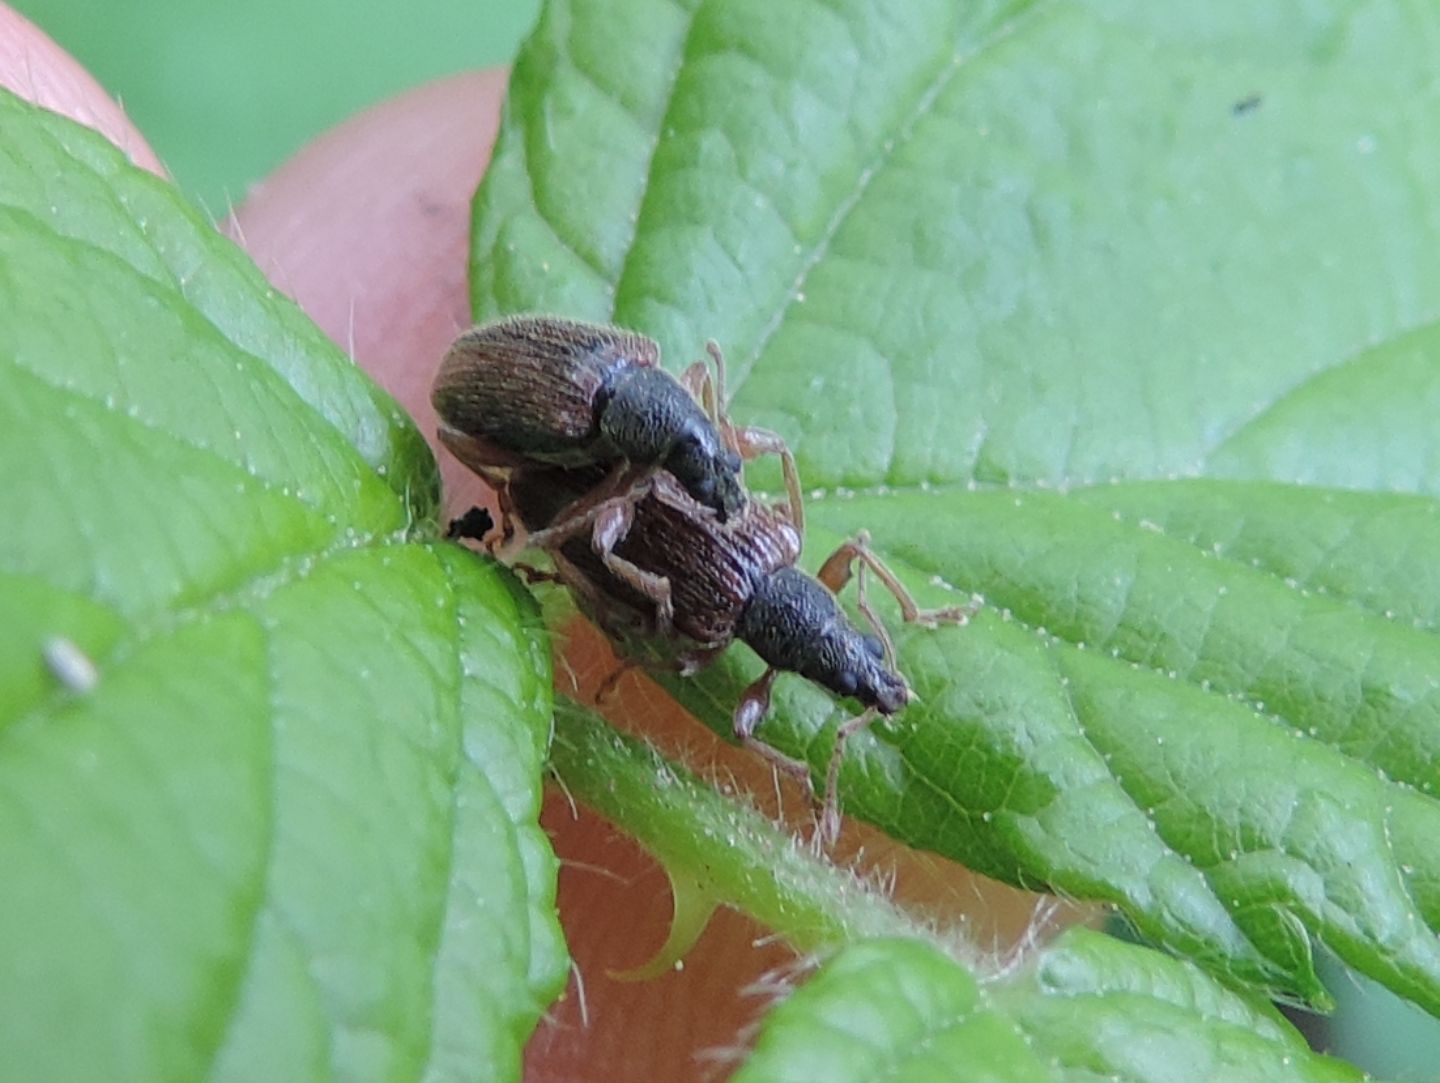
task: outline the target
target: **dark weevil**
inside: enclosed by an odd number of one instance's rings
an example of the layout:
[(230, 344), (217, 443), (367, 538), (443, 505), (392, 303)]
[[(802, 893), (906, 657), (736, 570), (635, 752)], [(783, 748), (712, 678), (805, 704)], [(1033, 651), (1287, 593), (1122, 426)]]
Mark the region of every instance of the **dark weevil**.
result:
[[(629, 493), (598, 501), (557, 529), (548, 526), (562, 510), (575, 507), (604, 477), (599, 468), (572, 470), (530, 465), (511, 475), (509, 496), (513, 512), (555, 562), (555, 578), (571, 590), (581, 606), (625, 652), (642, 643), (663, 648), (682, 677), (708, 666), (735, 638), (747, 643), (768, 665), (764, 674), (743, 691), (732, 718), (735, 738), (809, 785), (809, 766), (786, 756), (754, 736), (769, 708), (772, 685), (780, 671), (794, 672), (836, 693), (857, 699), (865, 710), (839, 727), (827, 774), (821, 836), (830, 840), (838, 829), (837, 780), (847, 738), (882, 715), (895, 714), (912, 698), (908, 686), (895, 667), (893, 643), (866, 598), (865, 568), (874, 572), (899, 602), (905, 621), (965, 621), (969, 606), (923, 612), (887, 566), (871, 551), (864, 532), (835, 549), (814, 578), (794, 566), (801, 549), (801, 534), (789, 509), (751, 501), (726, 524), (697, 504), (669, 474), (657, 471)], [(858, 567), (859, 606), (875, 634), (862, 633), (839, 606), (835, 596)]]
[(680, 381), (659, 367), (659, 345), (645, 336), (620, 329), (545, 316), (518, 316), (478, 326), (463, 333), (447, 351), (432, 388), (432, 401), (440, 420), (439, 437), (457, 458), (493, 485), (500, 495), (502, 541), (511, 537), (508, 478), (513, 471), (539, 463), (576, 469), (603, 463), (610, 471), (588, 492), (595, 502), (624, 491), (657, 467), (669, 471), (695, 500), (726, 520), (740, 513), (747, 501), (740, 477), (741, 459), (767, 453), (780, 454), (793, 506), (799, 507), (799, 490), (792, 457), (779, 437), (762, 429), (735, 429), (720, 417), (717, 403), (723, 401), (724, 361), (715, 343), (706, 344), (718, 370), (713, 384), (702, 362), (691, 366)]

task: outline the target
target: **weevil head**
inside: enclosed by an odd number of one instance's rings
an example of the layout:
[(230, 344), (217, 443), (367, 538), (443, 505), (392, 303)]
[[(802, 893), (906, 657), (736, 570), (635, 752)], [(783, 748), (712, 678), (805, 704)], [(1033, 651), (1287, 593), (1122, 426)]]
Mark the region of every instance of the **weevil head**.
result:
[(607, 442), (620, 454), (634, 462), (664, 466), (697, 502), (714, 510), (724, 521), (744, 509), (745, 497), (740, 477), (740, 457), (726, 446), (714, 424), (695, 400), (670, 375), (657, 368), (641, 368), (629, 371), (609, 390), (600, 419), (600, 431)]
[(910, 699), (907, 683), (887, 662), (883, 645), (876, 636), (861, 632), (848, 618), (833, 596), (821, 583), (795, 568), (787, 567), (772, 573), (758, 585), (737, 626), (738, 635), (768, 663), (780, 669), (795, 672), (840, 695), (850, 697), (887, 715), (897, 713)]
[(663, 463), (665, 467), (698, 502), (715, 510), (723, 522), (743, 510), (746, 497), (740, 479), (741, 461), (739, 455), (724, 446), (713, 427), (707, 424), (686, 425), (678, 435)]
[(836, 637), (840, 640), (836, 663), (830, 670), (831, 681), (820, 681), (838, 693), (855, 698), (866, 706), (877, 708), (882, 713), (888, 715), (898, 712), (910, 700), (910, 692), (905, 680), (888, 666), (883, 645), (876, 636), (860, 632), (847, 622), (845, 633)]

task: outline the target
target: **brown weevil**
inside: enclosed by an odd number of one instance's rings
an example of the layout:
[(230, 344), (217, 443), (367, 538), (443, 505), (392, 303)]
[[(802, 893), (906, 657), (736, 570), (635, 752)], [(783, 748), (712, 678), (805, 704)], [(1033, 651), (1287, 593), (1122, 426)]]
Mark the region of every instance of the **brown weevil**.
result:
[[(882, 715), (894, 715), (913, 697), (895, 666), (893, 643), (867, 598), (865, 571), (872, 571), (897, 600), (906, 622), (964, 622), (970, 607), (922, 611), (893, 573), (869, 547), (864, 531), (835, 549), (814, 578), (796, 567), (802, 537), (789, 509), (751, 501), (727, 523), (697, 504), (667, 472), (656, 472), (629, 493), (600, 500), (559, 528), (546, 528), (560, 510), (574, 507), (601, 478), (600, 471), (531, 467), (516, 473), (509, 494), (516, 515), (553, 559), (556, 577), (619, 647), (627, 653), (642, 645), (660, 649), (681, 676), (697, 673), (737, 638), (751, 647), (768, 667), (742, 694), (732, 717), (735, 738), (810, 786), (809, 768), (758, 739), (754, 733), (768, 710), (772, 686), (779, 672), (794, 672), (838, 694), (858, 700), (864, 711), (840, 726), (827, 771), (821, 837), (831, 840), (838, 829), (837, 781), (847, 738)], [(839, 605), (835, 595), (857, 571), (858, 603), (873, 634), (858, 629)]]
[(718, 403), (723, 401), (723, 357), (713, 342), (707, 345), (718, 371), (713, 384), (702, 362), (694, 364), (679, 381), (659, 366), (659, 346), (651, 338), (621, 329), (544, 316), (519, 316), (477, 326), (461, 334), (446, 354), (432, 388), (432, 401), (440, 420), (439, 437), (454, 455), (498, 489), (504, 538), (511, 534), (505, 484), (514, 470), (538, 463), (577, 469), (601, 463), (612, 469), (591, 491), (597, 500), (620, 492), (654, 469), (668, 470), (692, 498), (724, 521), (740, 513), (747, 500), (740, 476), (742, 457), (780, 453), (793, 503), (798, 504), (798, 482), (788, 448), (773, 434), (761, 429), (736, 429), (721, 421)]
[[(717, 372), (713, 381), (698, 362), (678, 382), (659, 368), (656, 343), (630, 332), (547, 317), (518, 317), (474, 328), (457, 340), (440, 368), (432, 398), (441, 419), (440, 437), (453, 453), (496, 488), (501, 508), (501, 542), (510, 539), (513, 519), (553, 561), (557, 578), (624, 653), (655, 647), (682, 676), (700, 671), (737, 638), (751, 646), (768, 667), (742, 694), (732, 719), (735, 738), (810, 786), (809, 768), (755, 737), (779, 672), (794, 672), (862, 705), (862, 713), (840, 725), (827, 771), (821, 836), (831, 839), (838, 828), (837, 779), (847, 738), (879, 717), (899, 711), (913, 696), (895, 666), (893, 644), (867, 599), (865, 571), (873, 571), (898, 601), (905, 621), (964, 621), (970, 607), (922, 611), (861, 533), (835, 550), (814, 578), (795, 567), (803, 534), (803, 507), (793, 458), (780, 438), (764, 430), (736, 428), (724, 413), (724, 359), (715, 343), (706, 343)], [(789, 503), (774, 506), (747, 499), (739, 478), (740, 461), (766, 452), (781, 456)], [(840, 608), (835, 595), (854, 575), (859, 605), (874, 634), (861, 631)], [(452, 522), (451, 536), (483, 539), (491, 524), (484, 514)]]

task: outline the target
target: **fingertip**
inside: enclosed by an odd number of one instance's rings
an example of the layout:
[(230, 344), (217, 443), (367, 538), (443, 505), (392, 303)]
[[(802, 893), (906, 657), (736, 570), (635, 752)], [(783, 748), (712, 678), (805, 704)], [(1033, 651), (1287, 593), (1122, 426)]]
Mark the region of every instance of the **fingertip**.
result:
[(666, 873), (638, 845), (595, 814), (552, 795), (542, 818), (561, 860), (558, 904), (576, 971), (563, 998), (553, 1006), (526, 1047), (526, 1082), (602, 1077), (614, 1083), (693, 1078), (698, 1058), (708, 1050), (728, 1049), (741, 1056), (741, 1037), (763, 1009), (764, 1003), (744, 993), (766, 974), (795, 965), (796, 953), (745, 916), (724, 907), (717, 911), (683, 961), (648, 980), (636, 982), (615, 977), (611, 972), (638, 966), (661, 950), (674, 912)]
[(469, 321), (468, 264), (470, 203), (488, 161), (498, 125), (507, 73), (488, 71), (462, 74), (413, 90), (357, 115), (311, 143), (254, 188), (231, 217), (230, 230), (277, 286), (294, 298), (335, 341), (345, 347), (430, 430), (433, 426), (427, 387), (446, 346)]

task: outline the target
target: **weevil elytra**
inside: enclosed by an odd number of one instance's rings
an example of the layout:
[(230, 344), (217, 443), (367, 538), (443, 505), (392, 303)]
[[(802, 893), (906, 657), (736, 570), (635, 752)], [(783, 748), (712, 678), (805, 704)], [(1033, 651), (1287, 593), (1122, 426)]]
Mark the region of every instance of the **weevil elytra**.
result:
[(703, 364), (692, 365), (680, 381), (659, 367), (659, 347), (652, 339), (626, 330), (546, 316), (517, 316), (478, 326), (459, 336), (444, 358), (431, 393), (440, 421), (439, 436), (453, 454), (502, 493), (502, 527), (510, 534), (504, 495), (510, 472), (535, 462), (573, 468), (605, 463), (612, 473), (592, 490), (598, 497), (618, 492), (658, 467), (670, 472), (695, 500), (725, 520), (741, 512), (746, 499), (740, 476), (742, 458), (769, 452), (781, 454), (788, 484), (798, 493), (792, 458), (777, 436), (760, 429), (717, 430), (718, 402), (723, 400), (723, 357), (713, 343), (708, 345), (718, 373), (713, 384)]

